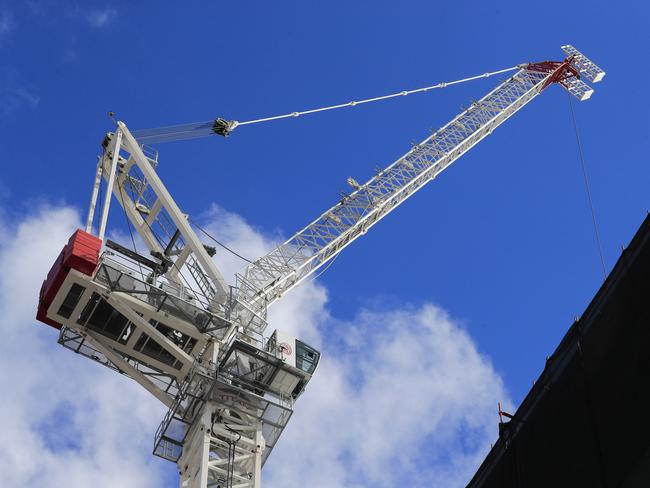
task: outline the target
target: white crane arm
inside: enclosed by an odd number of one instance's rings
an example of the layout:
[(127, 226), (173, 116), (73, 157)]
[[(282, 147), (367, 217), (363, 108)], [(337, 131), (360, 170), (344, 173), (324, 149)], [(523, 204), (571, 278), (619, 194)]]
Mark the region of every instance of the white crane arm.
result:
[(518, 72), (413, 148), (403, 156), (362, 185), (350, 178), (348, 182), (355, 190), (285, 242), (247, 267), (243, 275), (237, 275), (237, 301), (248, 309), (263, 315), (265, 308), (330, 260), (382, 218), (439, 174), (463, 154), (475, 145), (552, 83), (558, 83), (581, 100), (589, 97), (570, 89), (577, 83), (584, 84), (579, 78), (579, 66), (574, 65), (576, 56), (572, 56), (561, 62), (546, 62), (524, 65)]

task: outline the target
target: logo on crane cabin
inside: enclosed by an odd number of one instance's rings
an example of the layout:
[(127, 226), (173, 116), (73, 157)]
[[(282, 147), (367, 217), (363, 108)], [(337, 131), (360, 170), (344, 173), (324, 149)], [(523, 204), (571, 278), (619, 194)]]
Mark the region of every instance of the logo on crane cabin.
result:
[(275, 330), (269, 341), (269, 348), (274, 350), (274, 353), (286, 364), (293, 367), (296, 367), (296, 359), (295, 355), (296, 349), (296, 338), (284, 331), (280, 330)]
[(291, 356), (293, 352), (292, 348), (291, 347), (288, 342), (283, 342), (278, 345), (278, 351), (284, 356)]

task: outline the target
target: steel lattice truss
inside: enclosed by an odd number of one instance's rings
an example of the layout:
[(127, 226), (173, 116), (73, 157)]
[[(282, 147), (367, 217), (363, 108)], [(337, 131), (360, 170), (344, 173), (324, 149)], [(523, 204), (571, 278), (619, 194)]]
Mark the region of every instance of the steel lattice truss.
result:
[(589, 80), (594, 83), (601, 81), (605, 77), (605, 72), (594, 63), (577, 50), (573, 45), (565, 45), (561, 48), (567, 55), (571, 56), (573, 64), (582, 76), (584, 76)]
[(249, 303), (256, 308), (261, 308), (276, 301), (282, 294), (320, 267), (419, 189), (433, 179), (458, 158), (540, 93), (551, 73), (522, 69), (517, 73), (422, 142), (414, 146), (409, 152), (371, 179), (284, 243), (248, 267), (240, 281), (247, 286), (239, 286), (240, 300)]
[[(171, 265), (166, 273), (170, 282), (191, 288), (197, 301), (214, 312), (223, 312), (221, 305), (229, 294), (229, 288), (204, 246), (195, 234), (155, 171), (157, 164), (157, 153), (144, 146), (140, 147), (128, 130), (123, 129), (121, 151), (127, 154), (126, 158), (120, 157), (120, 170), (113, 187), (113, 193), (149, 250), (166, 257)], [(111, 140), (101, 159), (99, 168), (105, 179), (109, 179), (113, 146), (115, 141)]]
[(434, 178), (452, 163), (540, 93), (553, 82), (559, 83), (570, 93), (580, 100), (587, 100), (594, 91), (579, 78), (581, 74), (593, 82), (601, 81), (605, 73), (571, 45), (561, 47), (570, 56), (563, 62), (548, 62), (526, 65), (495, 89), (412, 149), (394, 163), (376, 175), (363, 185), (358, 185), (353, 179), (348, 181), (356, 190), (285, 242), (247, 267), (243, 276), (238, 276), (238, 300), (261, 312), (288, 290), (326, 263), (383, 217)]

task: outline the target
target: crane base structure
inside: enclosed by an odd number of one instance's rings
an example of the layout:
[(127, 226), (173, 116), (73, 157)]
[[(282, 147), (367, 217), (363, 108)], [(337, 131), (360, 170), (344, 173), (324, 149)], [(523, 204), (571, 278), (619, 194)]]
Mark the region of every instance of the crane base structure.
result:
[[(587, 100), (594, 92), (581, 78), (598, 83), (606, 73), (571, 46), (562, 46), (568, 56), (562, 61), (524, 64), (506, 80), (365, 183), (347, 178), (353, 191), (289, 239), (251, 264), (228, 285), (213, 259), (215, 249), (200, 240), (195, 226), (169, 193), (158, 173), (158, 154), (120, 122), (104, 139), (93, 182), (86, 227), (73, 233), (42, 285), (36, 319), (60, 330), (59, 344), (133, 379), (169, 408), (156, 433), (153, 454), (177, 463), (181, 488), (260, 488), (262, 468), (292, 416), (295, 401), (304, 391), (319, 365), (321, 352), (279, 329), (267, 336), (267, 309), (284, 294), (330, 261), (359, 237), (552, 84), (558, 84), (580, 100)], [(111, 201), (116, 200), (122, 208), (130, 230), (134, 228), (146, 248), (144, 253), (131, 249), (105, 237)], [(220, 118), (220, 135), (227, 135), (239, 125)], [(97, 202), (102, 186), (106, 187), (103, 202)], [(101, 214), (95, 220), (95, 209), (102, 203)]]

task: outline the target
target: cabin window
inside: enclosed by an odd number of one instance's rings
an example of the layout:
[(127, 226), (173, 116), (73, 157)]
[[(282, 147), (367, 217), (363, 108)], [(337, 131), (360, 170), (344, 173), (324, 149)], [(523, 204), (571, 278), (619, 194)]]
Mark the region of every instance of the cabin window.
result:
[(64, 299), (57, 313), (60, 316), (69, 319), (71, 315), (78, 303), (82, 295), (86, 288), (76, 283), (74, 283), (71, 287), (68, 293)]
[(188, 354), (192, 351), (197, 341), (193, 338), (153, 319), (152, 318), (149, 322), (172, 342)]
[(97, 293), (93, 293), (88, 303), (84, 308), (78, 321), (78, 323), (111, 339), (119, 342), (124, 343), (124, 337), (128, 337), (128, 329), (131, 323), (126, 317), (121, 314), (109, 304)]
[(135, 350), (153, 359), (170, 366), (177, 370), (182, 369), (182, 363), (175, 358), (175, 356), (170, 353), (157, 342), (145, 333), (142, 333), (134, 347)]
[(315, 370), (320, 358), (320, 353), (311, 347), (296, 339), (296, 367), (309, 374), (312, 374)]

